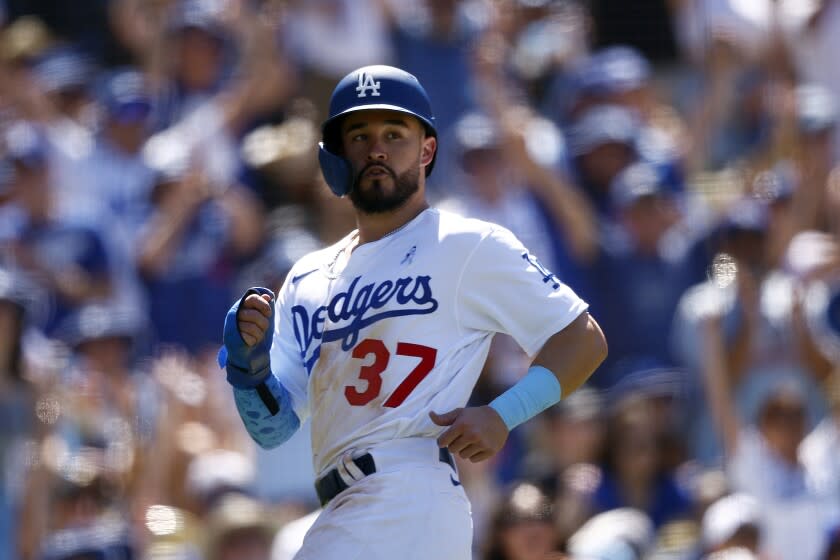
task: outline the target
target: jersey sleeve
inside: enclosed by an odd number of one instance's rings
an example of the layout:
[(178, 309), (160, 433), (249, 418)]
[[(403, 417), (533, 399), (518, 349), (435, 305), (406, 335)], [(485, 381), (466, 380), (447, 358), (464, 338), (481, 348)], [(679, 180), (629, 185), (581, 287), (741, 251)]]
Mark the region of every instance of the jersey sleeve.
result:
[(506, 333), (513, 337), (529, 356), (534, 356), (549, 337), (563, 329), (587, 309), (588, 305), (535, 258), (510, 231), (499, 227), (485, 235), (467, 258), (459, 279), (455, 297), (458, 321), (463, 329)]
[[(308, 396), (308, 377), (294, 333), (293, 324), (290, 310), (292, 305), (288, 279), (280, 291), (275, 306), (275, 322), (274, 337), (270, 351), (270, 357), (272, 373), (288, 391), (291, 397), (293, 409), (302, 424), (309, 416)], [(290, 272), (288, 278), (293, 277)]]

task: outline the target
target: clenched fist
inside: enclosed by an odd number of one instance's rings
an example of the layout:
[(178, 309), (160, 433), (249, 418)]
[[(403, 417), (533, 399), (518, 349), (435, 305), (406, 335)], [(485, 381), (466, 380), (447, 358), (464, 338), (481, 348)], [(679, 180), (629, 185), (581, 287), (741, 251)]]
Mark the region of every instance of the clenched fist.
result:
[(262, 341), (270, 325), (272, 314), (273, 299), (271, 295), (267, 294), (250, 294), (244, 300), (241, 305), (237, 314), (237, 325), (240, 335), (246, 344), (250, 347)]

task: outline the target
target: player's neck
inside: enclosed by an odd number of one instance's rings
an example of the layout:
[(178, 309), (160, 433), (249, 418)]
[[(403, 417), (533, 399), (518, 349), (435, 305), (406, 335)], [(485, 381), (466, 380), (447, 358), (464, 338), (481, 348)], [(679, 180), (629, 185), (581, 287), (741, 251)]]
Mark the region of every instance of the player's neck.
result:
[(410, 201), (405, 205), (392, 212), (377, 214), (369, 214), (357, 213), (358, 240), (357, 246), (381, 239), (393, 233), (411, 221), (430, 206), (424, 197), (415, 201)]

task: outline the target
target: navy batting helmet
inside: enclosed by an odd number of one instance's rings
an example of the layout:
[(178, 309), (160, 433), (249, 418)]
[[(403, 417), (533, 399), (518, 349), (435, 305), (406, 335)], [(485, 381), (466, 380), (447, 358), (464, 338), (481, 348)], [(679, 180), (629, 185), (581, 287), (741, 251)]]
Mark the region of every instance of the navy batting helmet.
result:
[[(330, 101), (329, 116), (322, 126), (322, 141), (319, 145), (319, 162), (326, 181), (335, 195), (344, 196), (350, 192), (353, 182), (352, 169), (348, 161), (340, 156), (341, 152), (340, 124), (343, 117), (350, 113), (363, 110), (389, 110), (401, 112), (417, 118), (425, 128), (427, 135), (437, 137), (437, 133), (428, 95), (415, 76), (398, 68), (383, 65), (361, 67), (346, 76), (337, 84)], [(425, 171), (426, 177), (430, 174), (435, 161), (434, 157), (426, 167)]]

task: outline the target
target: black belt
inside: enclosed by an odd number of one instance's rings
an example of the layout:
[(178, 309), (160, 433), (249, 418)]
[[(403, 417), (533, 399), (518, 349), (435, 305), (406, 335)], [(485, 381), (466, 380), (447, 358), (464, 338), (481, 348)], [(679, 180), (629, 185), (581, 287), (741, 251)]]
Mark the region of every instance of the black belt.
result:
[[(315, 488), (321, 504), (323, 507), (336, 496), (349, 487), (339, 474), (338, 468), (334, 468), (315, 482)], [(373, 457), (369, 452), (351, 460), (367, 477), (377, 471)], [(439, 460), (449, 465), (455, 470), (456, 469), (454, 460), (447, 448), (440, 448), (439, 453)]]

